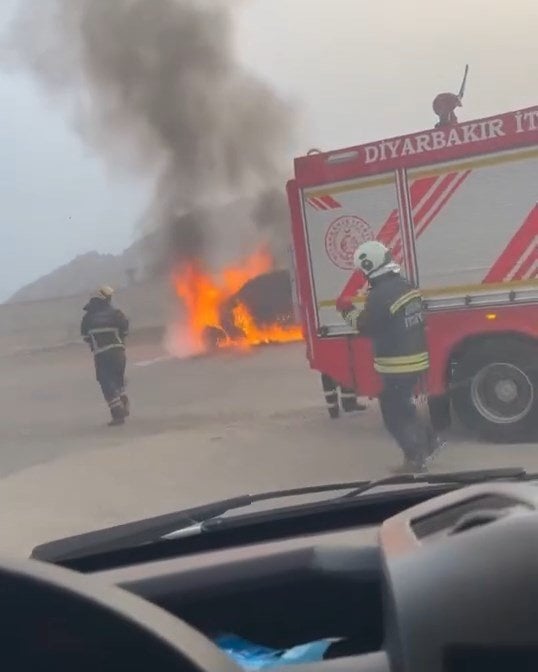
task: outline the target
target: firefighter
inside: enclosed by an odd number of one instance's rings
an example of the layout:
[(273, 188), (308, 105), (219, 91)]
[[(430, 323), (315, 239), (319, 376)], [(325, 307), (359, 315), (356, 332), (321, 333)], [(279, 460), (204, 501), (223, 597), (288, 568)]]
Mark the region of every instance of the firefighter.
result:
[(367, 277), (369, 287), (364, 307), (361, 311), (353, 304), (352, 297), (343, 296), (338, 299), (337, 307), (347, 322), (362, 335), (372, 339), (374, 351), (374, 368), (382, 377), (383, 388), (379, 398), (380, 407), (385, 427), (397, 442), (404, 454), (404, 471), (423, 471), (429, 458), (440, 444), (432, 429), (421, 422), (413, 399), (415, 388), (429, 367), (429, 356), (426, 339), (421, 294), (401, 275), (399, 266), (393, 261), (390, 251), (379, 241), (368, 241), (359, 246), (354, 255), (354, 266)]
[(125, 339), (128, 333), (129, 323), (123, 312), (112, 305), (113, 289), (104, 285), (94, 293), (84, 308), (85, 313), (81, 323), (81, 334), (84, 341), (89, 344), (94, 357), (96, 376), (112, 416), (109, 426), (123, 425), (129, 413), (129, 400), (125, 391), (125, 372), (126, 364)]

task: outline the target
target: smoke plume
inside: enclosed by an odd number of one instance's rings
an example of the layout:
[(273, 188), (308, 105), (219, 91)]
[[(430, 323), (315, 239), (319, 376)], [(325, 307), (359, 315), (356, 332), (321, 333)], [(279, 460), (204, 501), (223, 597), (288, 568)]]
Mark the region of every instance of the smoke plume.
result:
[[(237, 3), (217, 0), (23, 0), (10, 32), (10, 52), (17, 64), (27, 67), (55, 98), (68, 105), (78, 133), (104, 158), (112, 169), (129, 171), (155, 179), (155, 188), (147, 219), (162, 236), (167, 252), (163, 264), (191, 255), (208, 257), (217, 246), (234, 254), (236, 245), (244, 244), (244, 230), (249, 228), (275, 241), (282, 226), (282, 190), (292, 126), (292, 111), (270, 88), (239, 65), (234, 54), (233, 12)], [(246, 197), (256, 200), (245, 221), (219, 220), (220, 204)]]

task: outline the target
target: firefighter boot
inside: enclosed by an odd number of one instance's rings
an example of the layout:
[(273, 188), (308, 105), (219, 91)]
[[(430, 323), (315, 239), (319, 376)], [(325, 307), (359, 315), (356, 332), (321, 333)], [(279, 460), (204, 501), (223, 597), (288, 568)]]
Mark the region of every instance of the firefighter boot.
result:
[(364, 404), (358, 402), (357, 398), (355, 396), (346, 398), (344, 397), (344, 393), (341, 393), (341, 399), (343, 408), (345, 412), (358, 412), (367, 410), (368, 407)]
[(396, 473), (421, 473), (426, 471), (426, 459), (428, 451), (426, 447), (427, 445), (426, 434), (418, 423), (411, 423), (399, 430), (398, 442), (404, 454), (404, 461), (402, 466), (396, 469)]
[(391, 472), (397, 475), (402, 474), (416, 474), (425, 473), (427, 470), (426, 465), (423, 461), (419, 461), (412, 459), (404, 458), (402, 464), (397, 466), (390, 469)]
[(423, 473), (427, 470), (427, 465), (425, 460), (421, 458), (405, 458), (403, 466), (403, 473), (412, 473), (414, 474)]
[(428, 429), (427, 432), (427, 449), (426, 464), (428, 465), (432, 463), (436, 456), (440, 451), (446, 447), (446, 441), (438, 434), (432, 429)]
[(130, 413), (130, 402), (128, 397), (124, 392), (120, 397), (121, 400), (124, 408), (124, 413), (125, 417), (129, 417)]
[(340, 385), (340, 399), (344, 412), (348, 413), (351, 412), (363, 411), (367, 409), (367, 406), (358, 402), (355, 390)]
[(110, 422), (109, 421), (109, 426), (117, 426), (125, 424), (125, 416), (126, 418), (125, 410), (123, 404), (119, 398), (110, 403), (110, 409), (112, 418)]
[(112, 418), (109, 422), (108, 425), (109, 427), (120, 426), (125, 424), (125, 415), (123, 414), (113, 414)]

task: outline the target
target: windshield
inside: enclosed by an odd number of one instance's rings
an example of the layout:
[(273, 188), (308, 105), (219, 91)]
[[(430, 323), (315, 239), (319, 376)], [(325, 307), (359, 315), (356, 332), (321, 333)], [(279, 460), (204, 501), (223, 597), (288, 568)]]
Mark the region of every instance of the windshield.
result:
[[(3, 146), (0, 304), (0, 552), (27, 556), (37, 544), (229, 498), (314, 485), (383, 479), (399, 473), (440, 473), (511, 467), (538, 472), (538, 267), (536, 259), (538, 141), (536, 3), (530, 0), (488, 7), (456, 0), (447, 15), (435, 4), (412, 0), (403, 6), (342, 0), (158, 1), (88, 0), (14, 0), (2, 2), (2, 129)], [(339, 495), (325, 492), (309, 498), (318, 501)], [(258, 509), (282, 505), (267, 499)]]

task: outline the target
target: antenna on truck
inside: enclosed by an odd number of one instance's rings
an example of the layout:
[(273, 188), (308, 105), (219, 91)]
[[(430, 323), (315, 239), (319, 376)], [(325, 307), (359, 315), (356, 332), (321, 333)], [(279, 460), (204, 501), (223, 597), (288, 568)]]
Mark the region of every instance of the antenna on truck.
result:
[(437, 95), (433, 102), (433, 109), (435, 113), (439, 118), (435, 128), (446, 126), (451, 126), (457, 124), (458, 120), (455, 113), (455, 109), (462, 106), (462, 101), (465, 91), (469, 68), (466, 64), (462, 82), (458, 94), (448, 93), (442, 93)]
[(463, 98), (466, 86), (466, 83), (469, 70), (469, 66), (468, 63), (465, 67), (465, 69), (463, 79), (460, 88), (459, 92), (458, 97), (460, 99), (460, 103)]

